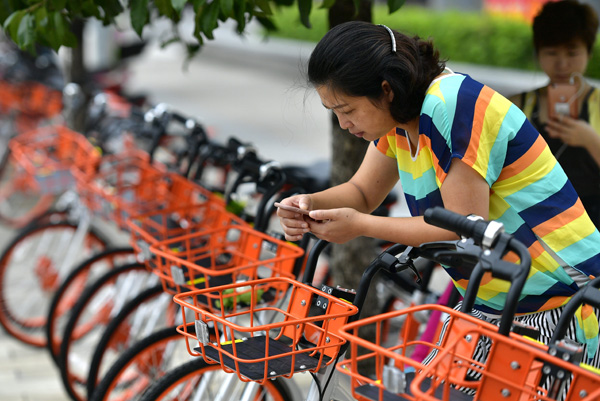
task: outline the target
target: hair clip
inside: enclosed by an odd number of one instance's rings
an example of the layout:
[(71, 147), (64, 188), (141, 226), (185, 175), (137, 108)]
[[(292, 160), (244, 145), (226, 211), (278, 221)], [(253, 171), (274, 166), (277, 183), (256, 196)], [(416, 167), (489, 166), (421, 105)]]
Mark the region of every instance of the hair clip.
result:
[(395, 37), (392, 30), (388, 27), (385, 25), (381, 24), (378, 26), (384, 27), (389, 33), (391, 38), (392, 44), (392, 50), (395, 54), (396, 50), (396, 42)]

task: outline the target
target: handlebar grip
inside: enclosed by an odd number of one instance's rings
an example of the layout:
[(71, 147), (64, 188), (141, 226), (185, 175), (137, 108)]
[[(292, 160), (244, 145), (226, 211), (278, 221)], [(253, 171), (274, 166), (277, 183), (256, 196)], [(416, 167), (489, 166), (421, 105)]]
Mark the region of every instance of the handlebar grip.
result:
[(173, 120), (182, 124), (185, 124), (189, 118), (182, 115), (176, 112), (171, 112), (171, 114), (170, 116)]
[(452, 231), (463, 237), (473, 238), (476, 243), (480, 243), (483, 241), (486, 230), (490, 222), (481, 219), (477, 220), (457, 213), (441, 207), (428, 208), (424, 213), (424, 220), (429, 224)]
[(242, 146), (242, 142), (236, 138), (234, 137), (230, 137), (229, 139), (228, 137), (227, 147), (231, 150), (237, 150), (238, 147)]

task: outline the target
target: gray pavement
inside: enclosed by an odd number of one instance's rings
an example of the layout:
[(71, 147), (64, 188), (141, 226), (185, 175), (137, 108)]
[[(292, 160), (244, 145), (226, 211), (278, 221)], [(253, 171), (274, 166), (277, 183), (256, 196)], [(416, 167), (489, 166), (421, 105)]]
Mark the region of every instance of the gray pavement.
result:
[[(180, 112), (197, 118), (213, 132), (216, 138), (236, 137), (255, 144), (261, 156), (284, 163), (306, 164), (328, 158), (330, 154), (329, 118), (314, 91), (304, 86), (302, 70), (313, 45), (279, 40), (263, 41), (257, 34), (241, 39), (226, 29), (216, 31), (216, 40), (208, 44), (198, 57), (190, 63), (186, 71), (183, 67), (183, 53), (176, 44), (163, 50), (153, 45), (138, 59), (131, 62), (130, 90), (146, 92), (154, 102), (164, 102)], [(0, 401), (56, 401), (68, 399), (61, 385), (57, 368), (52, 364), (46, 350), (27, 347), (14, 340), (0, 329)], [(467, 73), (507, 95), (538, 85), (543, 81), (539, 74), (510, 70), (479, 67), (450, 63), (454, 70)], [(4, 245), (10, 238), (10, 232), (2, 231), (0, 235), (0, 244)]]

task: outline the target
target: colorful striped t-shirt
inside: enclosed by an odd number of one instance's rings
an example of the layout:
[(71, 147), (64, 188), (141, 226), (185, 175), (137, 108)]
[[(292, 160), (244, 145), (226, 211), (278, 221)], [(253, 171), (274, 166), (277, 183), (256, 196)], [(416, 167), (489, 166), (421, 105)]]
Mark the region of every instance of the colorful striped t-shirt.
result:
[[(406, 133), (398, 128), (376, 142), (377, 148), (383, 153), (396, 159), (402, 186), (411, 215), (422, 215), (428, 207), (443, 206), (440, 190), (453, 158), (458, 158), (478, 172), (490, 186), (489, 218), (502, 222), (506, 230), (527, 246), (532, 256), (531, 273), (521, 297), (517, 313), (529, 313), (556, 308), (566, 303), (579, 287), (562, 266), (570, 266), (587, 276), (600, 274), (600, 234), (587, 215), (575, 191), (543, 139), (518, 108), (500, 94), (465, 75), (450, 74), (434, 82), (427, 91), (419, 121), (419, 139), (417, 153), (413, 158)], [(509, 284), (496, 278), (482, 282), (476, 307), (483, 312), (500, 315)], [(470, 272), (446, 268), (460, 292), (465, 291)]]

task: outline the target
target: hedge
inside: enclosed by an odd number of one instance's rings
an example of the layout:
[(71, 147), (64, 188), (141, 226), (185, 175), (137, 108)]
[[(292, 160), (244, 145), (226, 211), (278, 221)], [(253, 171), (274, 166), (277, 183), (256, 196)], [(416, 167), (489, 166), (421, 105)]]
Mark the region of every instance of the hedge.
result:
[[(373, 23), (387, 25), (404, 33), (432, 39), (443, 57), (451, 61), (527, 70), (537, 70), (532, 42), (530, 25), (523, 21), (512, 18), (475, 12), (447, 11), (436, 11), (415, 6), (405, 6), (389, 16), (386, 6), (378, 4), (373, 7)], [(278, 30), (269, 35), (285, 38), (316, 42), (324, 35), (327, 29), (327, 10), (320, 8), (313, 9), (310, 19), (313, 28), (309, 29), (300, 24), (297, 11), (292, 6), (276, 10), (274, 20)], [(597, 41), (588, 68), (587, 77), (600, 79), (600, 41)]]

